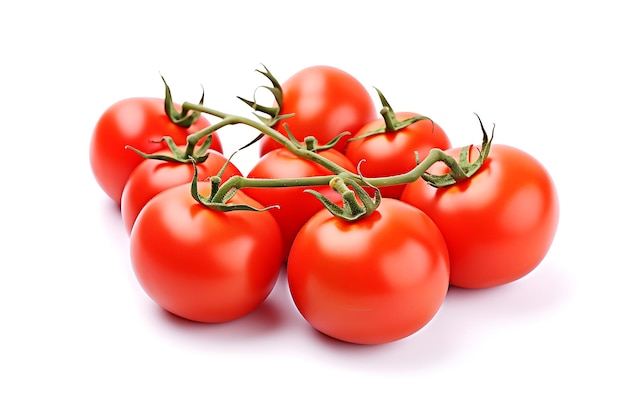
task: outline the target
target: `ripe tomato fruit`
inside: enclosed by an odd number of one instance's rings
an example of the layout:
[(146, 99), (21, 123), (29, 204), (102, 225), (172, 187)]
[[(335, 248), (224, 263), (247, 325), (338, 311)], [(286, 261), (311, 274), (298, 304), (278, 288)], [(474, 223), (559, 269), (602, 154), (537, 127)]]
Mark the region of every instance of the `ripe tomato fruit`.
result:
[[(142, 162), (144, 158), (132, 151), (124, 148), (129, 145), (146, 153), (153, 153), (167, 148), (166, 143), (160, 140), (165, 136), (170, 136), (177, 145), (185, 145), (187, 136), (200, 130), (210, 125), (209, 120), (202, 116), (188, 128), (179, 127), (168, 118), (164, 106), (164, 99), (149, 97), (134, 97), (118, 101), (105, 110), (97, 122), (91, 137), (90, 148), (90, 162), (93, 174), (98, 184), (109, 197), (119, 205), (124, 186), (133, 169)], [(210, 148), (222, 153), (222, 146), (218, 135), (214, 134)], [(180, 112), (180, 105), (174, 105)]]
[[(245, 189), (246, 194), (266, 207), (278, 204), (279, 208), (269, 210), (277, 221), (283, 237), (283, 258), (286, 262), (292, 242), (300, 228), (309, 218), (324, 207), (316, 197), (303, 191), (310, 188), (321, 193), (335, 203), (341, 203), (341, 196), (328, 186), (320, 186), (318, 187), (299, 187), (249, 188)], [(272, 150), (259, 159), (249, 172), (247, 178), (268, 178), (272, 179), (291, 178), (297, 178), (332, 175), (333, 173), (315, 162), (297, 156), (285, 147)], [(356, 172), (354, 165), (341, 153), (333, 149), (318, 151), (318, 154), (334, 162), (338, 165), (352, 172)]]
[[(138, 214), (148, 201), (160, 192), (171, 187), (182, 184), (190, 184), (194, 176), (194, 169), (192, 164), (152, 159), (145, 159), (131, 173), (124, 188), (121, 199), (121, 215), (126, 230), (129, 235)], [(223, 182), (234, 175), (242, 175), (239, 169), (222, 154), (210, 149), (206, 161), (196, 164), (198, 172), (198, 179), (203, 180), (215, 175), (226, 165), (221, 177)], [(157, 152), (171, 155), (171, 150)], [(185, 146), (178, 146), (181, 151), (185, 151)]]
[[(415, 153), (416, 151), (421, 160), (426, 157), (431, 149), (436, 148), (444, 150), (451, 148), (451, 143), (447, 135), (439, 125), (424, 118), (396, 131), (386, 131), (373, 134), (363, 138), (349, 141), (345, 149), (345, 155), (356, 165), (363, 160), (360, 166), (361, 173), (366, 177), (383, 177), (404, 174), (417, 166)], [(368, 123), (355, 133), (355, 137), (374, 131), (386, 128), (383, 117)], [(404, 184), (379, 187), (382, 196), (399, 199), (405, 186)], [(421, 116), (415, 112), (399, 112), (394, 115), (400, 121)]]
[[(526, 275), (538, 265), (548, 252), (556, 232), (559, 215), (559, 203), (554, 183), (544, 166), (536, 159), (522, 150), (504, 144), (493, 144), (481, 168), (467, 180), (444, 188), (435, 188), (420, 179), (406, 186), (400, 199), (421, 209), (437, 224), (445, 239), (449, 250), (451, 270), (451, 285), (468, 288), (485, 288), (509, 283)], [(450, 171), (443, 163), (436, 163), (428, 172), (437, 176)], [(470, 150), (470, 161), (475, 161), (479, 152), (473, 146)], [(458, 158), (461, 149), (457, 148), (446, 152)]]
[[(189, 185), (183, 184), (163, 191), (150, 200), (138, 216), (130, 236), (130, 251), (132, 267), (140, 284), (148, 295), (165, 310), (189, 320), (201, 322), (225, 322), (239, 318), (251, 312), (262, 303), (274, 287), (282, 265), (282, 241), (278, 225), (269, 212), (237, 211), (223, 212), (208, 208), (196, 201), (191, 194)], [(229, 202), (260, 207), (257, 203), (239, 190)], [(208, 195), (212, 185), (208, 182), (198, 182), (198, 190), (203, 195)]]
[[(348, 73), (332, 66), (319, 65), (305, 68), (299, 71), (286, 80), (282, 85), (282, 107), (278, 115), (295, 114), (279, 123), (276, 129), (286, 135), (283, 123), (287, 124), (288, 128), (297, 140), (301, 142), (308, 136), (314, 136), (320, 145), (325, 145), (343, 132), (349, 132), (353, 134), (360, 129), (363, 125), (376, 117), (376, 109), (373, 99), (367, 90), (355, 77)], [(281, 148), (280, 144), (267, 135), (260, 139), (260, 154), (263, 155), (272, 149)], [(335, 145), (335, 149), (342, 151), (350, 136), (346, 135)]]
[(378, 208), (367, 217), (351, 222), (336, 217), (324, 209), (315, 214), (303, 227), (294, 240), (287, 264), (288, 285), (295, 305), (306, 320), (317, 330), (336, 339), (359, 344), (380, 344), (395, 341), (413, 334), (430, 322), (442, 304), (449, 286), (449, 259), (444, 239), (435, 224), (421, 211), (397, 199), (383, 198)]

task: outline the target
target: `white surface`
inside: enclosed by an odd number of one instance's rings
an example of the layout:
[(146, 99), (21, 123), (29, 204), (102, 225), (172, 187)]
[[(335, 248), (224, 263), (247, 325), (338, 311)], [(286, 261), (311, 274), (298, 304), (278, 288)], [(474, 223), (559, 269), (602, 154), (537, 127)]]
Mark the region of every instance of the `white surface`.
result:
[[(0, 310), (0, 416), (172, 415), (258, 415), (262, 411), (276, 415), (482, 415), (487, 416), (624, 415), (624, 321), (626, 313), (624, 273), (623, 160), (626, 151), (623, 41), (626, 37), (619, 5), (605, 0), (592, 3), (548, 1), (507, 2), (314, 2), (314, 6), (292, 2), (122, 2), (4, 2), (0, 8), (0, 93), (0, 120), (4, 156), (0, 164), (2, 186)], [(140, 289), (130, 268), (127, 239), (118, 212), (93, 180), (88, 161), (88, 145), (95, 120), (110, 103), (129, 96), (162, 96), (161, 73), (168, 79), (177, 101), (198, 99), (203, 84), (208, 106), (245, 115), (249, 110), (234, 96), (249, 96), (265, 79), (254, 71), (263, 62), (282, 80), (304, 66), (322, 63), (348, 70), (366, 85), (380, 87), (396, 110), (418, 111), (438, 121), (457, 146), (481, 140), (474, 112), (488, 125), (496, 124), (496, 142), (513, 144), (537, 156), (552, 173), (560, 193), (561, 222), (552, 250), (537, 269), (515, 284), (476, 293), (452, 289), (437, 317), (425, 328), (408, 339), (384, 346), (364, 347), (334, 342), (315, 333), (292, 308), (284, 278), (261, 309), (239, 321), (218, 325), (197, 325), (165, 315)], [(224, 129), (224, 140), (231, 151), (254, 133), (246, 129)], [(236, 162), (246, 170), (255, 159), (255, 150), (237, 156)]]

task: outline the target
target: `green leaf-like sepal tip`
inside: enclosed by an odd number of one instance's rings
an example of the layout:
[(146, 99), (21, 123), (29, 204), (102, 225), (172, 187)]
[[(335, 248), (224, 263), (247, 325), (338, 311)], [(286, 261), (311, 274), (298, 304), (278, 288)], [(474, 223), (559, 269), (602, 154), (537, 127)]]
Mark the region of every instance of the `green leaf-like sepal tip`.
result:
[[(262, 122), (268, 126), (271, 127), (275, 126), (278, 122), (293, 115), (280, 115), (280, 112), (283, 106), (283, 93), (282, 88), (278, 80), (270, 72), (265, 65), (263, 65), (264, 71), (257, 69), (256, 71), (262, 74), (271, 82), (272, 86), (266, 86), (264, 85), (257, 88), (263, 88), (271, 92), (275, 100), (276, 104), (275, 106), (265, 106), (261, 105), (257, 102), (255, 97), (251, 100), (246, 99), (238, 96), (238, 98), (252, 108), (255, 112), (256, 117)], [(262, 113), (270, 117), (265, 117), (258, 114), (256, 112)]]
[[(304, 191), (315, 196), (332, 215), (347, 221), (356, 221), (366, 217), (373, 213), (378, 207), (381, 201), (381, 194), (378, 188), (374, 187), (375, 195), (373, 199), (365, 190), (362, 185), (353, 179), (348, 177), (336, 176), (330, 181), (329, 186), (342, 195), (343, 206), (339, 206), (317, 191), (309, 189)], [(364, 181), (363, 176), (360, 181)]]
[(374, 87), (377, 92), (381, 102), (382, 106), (380, 113), (386, 124), (380, 128), (368, 131), (356, 137), (350, 139), (349, 141), (354, 141), (378, 134), (396, 132), (401, 130), (413, 124), (422, 120), (430, 120), (434, 130), (434, 122), (429, 118), (425, 116), (417, 116), (402, 120), (398, 120), (396, 114), (383, 94), (380, 90)]
[[(197, 121), (201, 115), (201, 113), (197, 111), (177, 111), (174, 105), (170, 88), (162, 75), (161, 77), (165, 85), (165, 98), (164, 102), (165, 112), (171, 121), (182, 128), (187, 128)], [(204, 100), (204, 88), (202, 88), (202, 95), (199, 104), (203, 106)]]
[(492, 129), (491, 137), (489, 137), (479, 116), (475, 114), (479, 121), (483, 137), (479, 155), (477, 159), (471, 164), (469, 160), (471, 145), (463, 147), (461, 150), (458, 162), (451, 157), (447, 157), (442, 151), (442, 160), (450, 169), (449, 173), (442, 175), (434, 175), (427, 173), (423, 174), (422, 178), (433, 187), (440, 188), (455, 184), (470, 178), (482, 167), (489, 154), (494, 134), (495, 124)]
[(195, 201), (210, 209), (222, 212), (239, 211), (251, 211), (260, 212), (275, 208), (280, 208), (277, 205), (260, 208), (245, 204), (240, 204), (228, 203), (228, 200), (233, 197), (238, 190), (234, 188), (229, 190), (221, 201), (216, 201), (215, 197), (217, 193), (221, 179), (217, 176), (211, 177), (212, 189), (211, 194), (208, 196), (201, 195), (198, 190), (198, 175), (196, 163), (193, 159), (191, 159), (194, 169), (194, 173), (191, 184), (191, 193)]

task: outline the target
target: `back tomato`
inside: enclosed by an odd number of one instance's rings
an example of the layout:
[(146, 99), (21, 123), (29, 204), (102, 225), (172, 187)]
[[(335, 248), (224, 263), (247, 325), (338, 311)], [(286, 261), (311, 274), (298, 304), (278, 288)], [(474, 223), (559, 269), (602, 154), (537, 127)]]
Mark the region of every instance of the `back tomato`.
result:
[[(270, 211), (277, 221), (281, 230), (284, 244), (283, 259), (286, 261), (293, 240), (302, 226), (309, 218), (324, 206), (314, 195), (304, 192), (305, 189), (311, 189), (319, 192), (335, 203), (340, 203), (343, 198), (329, 186), (319, 186), (317, 187), (302, 187), (248, 188), (244, 190), (248, 195), (266, 207), (277, 204), (280, 208), (271, 209)], [(272, 179), (291, 178), (297, 178), (332, 175), (333, 173), (315, 162), (304, 159), (294, 154), (286, 148), (279, 148), (269, 152), (260, 159), (247, 175), (248, 178), (268, 178)], [(354, 165), (341, 153), (333, 149), (323, 150), (319, 154), (351, 172), (356, 172)]]
[[(121, 214), (124, 225), (129, 235), (137, 216), (148, 201), (160, 192), (164, 190), (180, 184), (190, 184), (194, 176), (194, 169), (192, 163), (182, 163), (151, 159), (146, 159), (135, 168), (129, 177), (121, 197)], [(216, 175), (226, 163), (226, 167), (221, 177), (223, 182), (234, 175), (242, 176), (240, 170), (222, 154), (213, 150), (208, 150), (209, 155), (205, 162), (196, 164), (198, 172), (198, 179), (202, 181)], [(171, 150), (159, 152), (159, 153), (172, 155)], [(179, 146), (182, 151), (186, 150), (184, 146)]]
[[(500, 144), (492, 144), (489, 155), (480, 169), (470, 178), (460, 183), (444, 188), (434, 188), (421, 179), (407, 185), (400, 199), (419, 208), (437, 224), (447, 243), (450, 255), (451, 273), (450, 281), (453, 286), (469, 288), (485, 288), (509, 283), (526, 275), (538, 265), (548, 252), (556, 232), (559, 215), (559, 206), (556, 189), (549, 174), (540, 162), (530, 155), (516, 148)], [(428, 171), (432, 174), (442, 174), (450, 171), (443, 163), (437, 163)], [(477, 159), (478, 151), (474, 146), (470, 152), (470, 161)], [(460, 148), (447, 152), (458, 158)]]
[[(257, 308), (269, 295), (275, 284), (282, 266), (282, 240), (277, 224), (269, 212), (238, 211), (222, 212), (205, 207), (193, 199), (189, 185), (184, 184), (163, 191), (149, 201), (139, 215), (130, 235), (130, 251), (132, 267), (140, 284), (147, 294), (162, 308), (185, 319), (201, 322), (224, 322), (240, 318)], [(229, 202), (260, 207), (257, 203), (239, 190)], [(199, 182), (198, 189), (203, 196), (210, 193), (211, 183)]]
[[(160, 140), (165, 136), (170, 136), (177, 145), (185, 145), (187, 136), (211, 125), (208, 119), (202, 116), (188, 128), (179, 127), (169, 119), (164, 108), (164, 99), (149, 97), (135, 97), (118, 101), (105, 110), (97, 122), (91, 138), (90, 149), (90, 162), (93, 174), (96, 180), (105, 193), (117, 204), (121, 204), (121, 197), (125, 184), (133, 169), (145, 159), (133, 151), (124, 148), (129, 145), (145, 153), (153, 153), (167, 148), (167, 144)], [(222, 153), (222, 146), (218, 135), (214, 134), (210, 148)], [(180, 106), (175, 104), (176, 109), (180, 110)]]
[(383, 198), (377, 210), (366, 217), (351, 223), (336, 217), (324, 209), (315, 214), (303, 227), (294, 240), (287, 267), (288, 284), (295, 305), (306, 320), (317, 330), (333, 338), (357, 344), (380, 344), (395, 341), (411, 335), (430, 322), (444, 301), (449, 285), (449, 259), (444, 239), (435, 224), (420, 210), (396, 199)]
[[(397, 131), (376, 133), (366, 137), (348, 142), (344, 154), (356, 165), (363, 161), (359, 168), (365, 177), (383, 177), (404, 174), (417, 166), (415, 152), (423, 160), (433, 148), (445, 150), (451, 147), (451, 143), (447, 135), (439, 125), (429, 120), (425, 119), (413, 123)], [(405, 186), (401, 185), (385, 186), (379, 188), (382, 196), (399, 199)], [(385, 127), (385, 120), (380, 118), (366, 124), (356, 133), (355, 137)], [(395, 114), (398, 120), (401, 121), (420, 116), (419, 114), (410, 112), (399, 112)]]
[[(282, 85), (283, 105), (279, 115), (295, 114), (293, 116), (280, 121), (276, 129), (286, 135), (283, 123), (287, 124), (290, 131), (298, 141), (302, 142), (308, 136), (314, 136), (320, 145), (326, 144), (336, 137), (344, 132), (355, 133), (366, 123), (377, 117), (376, 109), (373, 99), (367, 90), (354, 76), (340, 69), (330, 66), (319, 65), (305, 68), (299, 71), (286, 80)], [(260, 154), (263, 155), (273, 149), (281, 148), (280, 144), (268, 136), (264, 136), (260, 141)], [(334, 148), (341, 152), (350, 136), (346, 135), (337, 144)]]

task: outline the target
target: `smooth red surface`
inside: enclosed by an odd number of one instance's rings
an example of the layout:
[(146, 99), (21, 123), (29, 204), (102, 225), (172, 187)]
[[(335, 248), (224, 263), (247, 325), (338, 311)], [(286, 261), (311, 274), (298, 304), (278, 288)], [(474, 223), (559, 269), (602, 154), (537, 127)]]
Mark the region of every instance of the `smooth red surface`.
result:
[[(90, 163), (94, 177), (104, 192), (119, 205), (124, 186), (133, 169), (145, 159), (125, 146), (129, 145), (145, 153), (153, 153), (167, 148), (166, 142), (160, 140), (165, 136), (170, 136), (177, 145), (185, 145), (187, 136), (209, 126), (209, 121), (204, 117), (200, 117), (190, 128), (183, 128), (176, 125), (169, 119), (164, 110), (164, 100), (159, 98), (145, 97), (134, 97), (118, 101), (105, 110), (97, 122), (92, 134), (89, 153)], [(212, 139), (211, 148), (222, 153), (222, 146), (218, 135), (214, 134)]]
[[(221, 212), (207, 208), (194, 200), (187, 185), (180, 185), (164, 191), (149, 201), (138, 217), (130, 235), (130, 253), (133, 270), (144, 291), (162, 308), (174, 314), (192, 321), (205, 322), (224, 322), (240, 318), (257, 308), (270, 293), (275, 284), (282, 265), (282, 241), (279, 229), (273, 217), (267, 212), (237, 211)], [(240, 191), (233, 198), (231, 202), (260, 206)], [(210, 183), (198, 183), (199, 191), (204, 195), (210, 191)]]
[[(194, 172), (193, 164), (187, 163), (182, 163), (151, 159), (146, 159), (135, 168), (129, 177), (121, 197), (121, 213), (126, 231), (130, 234), (133, 225), (138, 214), (148, 201), (163, 190), (182, 184), (190, 184), (193, 178)], [(226, 163), (224, 171), (221, 176), (222, 182), (235, 175), (242, 175), (239, 169), (223, 155), (217, 151), (209, 150), (209, 156), (205, 162), (196, 164), (198, 172), (198, 181), (204, 181), (217, 174)], [(162, 152), (171, 155), (170, 150)], [(180, 146), (180, 150), (184, 150), (184, 146)]]
[(401, 339), (414, 333), (431, 321), (443, 302), (449, 286), (449, 260), (444, 240), (436, 226), (423, 212), (399, 200), (384, 198), (376, 212), (359, 221), (348, 222), (335, 217), (326, 210), (318, 212), (304, 226), (294, 240), (287, 267), (289, 288), (296, 307), (307, 321), (320, 332), (337, 339), (358, 344), (381, 344)]
[[(406, 186), (401, 199), (421, 209), (434, 220), (446, 239), (450, 255), (452, 285), (469, 288), (486, 288), (509, 283), (526, 275), (538, 265), (548, 252), (556, 232), (559, 216), (559, 204), (556, 189), (548, 172), (537, 159), (515, 147), (493, 143), (489, 156), (480, 170), (468, 180), (448, 187), (437, 189), (420, 180)], [(429, 170), (435, 175), (450, 171), (443, 163), (438, 163)], [(472, 147), (471, 161), (475, 159), (478, 151)], [(459, 148), (449, 153), (458, 157)]]
[[(270, 210), (280, 226), (284, 243), (283, 259), (286, 260), (292, 243), (298, 231), (309, 218), (318, 211), (324, 208), (321, 202), (314, 196), (303, 191), (309, 188), (319, 192), (337, 204), (342, 201), (341, 195), (327, 186), (308, 187), (245, 188), (245, 192), (264, 206), (277, 205), (281, 208)], [(332, 175), (331, 171), (314, 162), (298, 157), (286, 148), (272, 150), (260, 159), (248, 174), (248, 178), (297, 178)], [(331, 149), (324, 151), (320, 151), (319, 155), (352, 172), (356, 172), (356, 168), (344, 155), (337, 151)]]
[[(308, 136), (314, 136), (320, 144), (326, 144), (340, 134), (347, 131), (351, 134), (342, 138), (334, 148), (342, 152), (349, 137), (357, 132), (364, 124), (377, 117), (376, 108), (371, 96), (366, 88), (354, 77), (348, 73), (332, 66), (319, 65), (305, 68), (299, 71), (282, 83), (283, 97), (283, 105), (280, 115), (295, 114), (279, 123), (277, 130), (286, 135), (283, 123), (287, 124), (290, 131), (298, 141), (302, 142)], [(281, 147), (281, 145), (267, 135), (260, 140), (260, 154), (263, 155), (273, 149)]]
[[(349, 141), (345, 149), (345, 155), (356, 165), (363, 161), (360, 166), (361, 173), (366, 177), (383, 177), (404, 174), (417, 166), (416, 151), (421, 161), (425, 158), (433, 147), (445, 150), (451, 147), (450, 140), (442, 128), (437, 124), (428, 120), (421, 120), (394, 132), (387, 132), (374, 134), (361, 139)], [(385, 197), (400, 198), (405, 185), (398, 185), (379, 187), (381, 195)], [(354, 137), (385, 127), (385, 120), (380, 118), (366, 124), (356, 133)], [(411, 112), (397, 112), (396, 117), (400, 121), (419, 116), (419, 114)]]

